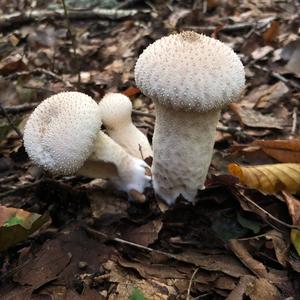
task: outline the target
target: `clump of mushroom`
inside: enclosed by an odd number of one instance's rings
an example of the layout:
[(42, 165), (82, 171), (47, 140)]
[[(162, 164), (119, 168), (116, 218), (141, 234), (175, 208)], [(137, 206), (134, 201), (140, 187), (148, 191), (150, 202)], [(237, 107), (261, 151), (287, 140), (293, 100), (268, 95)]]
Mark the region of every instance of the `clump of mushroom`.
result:
[(125, 148), (128, 153), (136, 157), (141, 159), (145, 159), (148, 157), (152, 157), (153, 155), (151, 147), (147, 138), (133, 123), (131, 118), (132, 110), (132, 104), (129, 98), (123, 94), (117, 93), (107, 93), (102, 99), (99, 104), (100, 109), (102, 113), (102, 121), (107, 130), (109, 136), (120, 145)]
[(145, 95), (153, 99), (156, 110), (156, 120), (153, 141), (153, 149), (154, 155), (152, 171), (153, 177), (153, 184), (155, 192), (169, 204), (173, 204), (180, 194), (189, 201), (194, 201), (198, 189), (203, 188), (212, 156), (216, 127), (220, 114), (221, 109), (228, 103), (238, 100), (244, 88), (245, 80), (244, 68), (239, 58), (230, 47), (219, 41), (194, 32), (183, 32), (161, 38), (146, 48), (139, 58), (135, 67), (135, 79), (137, 85)]
[(33, 112), (30, 116), (26, 124), (24, 134), (24, 146), (30, 158), (36, 163), (52, 173), (59, 175), (81, 174), (93, 178), (108, 178), (121, 190), (128, 192), (135, 191), (142, 193), (144, 189), (150, 182), (150, 177), (146, 175), (147, 163), (130, 155), (120, 146), (104, 133), (100, 131), (101, 123), (101, 112), (96, 102), (90, 97), (82, 93), (76, 92), (63, 92), (50, 97), (43, 101)]

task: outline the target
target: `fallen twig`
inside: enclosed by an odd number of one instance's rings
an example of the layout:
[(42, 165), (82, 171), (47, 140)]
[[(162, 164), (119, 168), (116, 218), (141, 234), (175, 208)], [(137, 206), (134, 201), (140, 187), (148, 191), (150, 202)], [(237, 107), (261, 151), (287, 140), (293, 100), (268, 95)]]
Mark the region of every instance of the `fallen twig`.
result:
[[(65, 0), (61, 0), (61, 1), (63, 5), (65, 19), (66, 21), (68, 34), (71, 40), (72, 47), (73, 49), (74, 63), (75, 63), (77, 55), (77, 48), (76, 37), (71, 28), (71, 24), (69, 16), (69, 12), (66, 5)], [(76, 62), (75, 66), (76, 72), (77, 70), (78, 85), (80, 85), (81, 81), (80, 69), (79, 68)]]
[(14, 187), (14, 188), (4, 192), (0, 193), (0, 198), (4, 197), (19, 191), (36, 186), (37, 185), (42, 181), (40, 180), (38, 180), (32, 183), (25, 184), (17, 186)]
[(273, 77), (297, 89), (300, 89), (300, 84), (299, 84), (294, 81), (290, 80), (282, 75), (279, 74), (279, 73), (272, 71), (271, 71), (265, 67), (263, 67), (254, 63), (252, 66), (257, 69), (261, 70), (268, 73)]
[[(221, 27), (218, 31), (227, 32), (232, 32), (244, 30), (249, 30), (254, 28), (259, 29), (261, 29), (265, 27), (272, 22), (275, 18), (275, 17), (276, 16), (265, 19), (256, 21), (257, 22), (247, 22), (232, 24), (225, 25)], [(219, 26), (220, 25), (216, 25), (214, 26), (187, 26), (183, 28), (186, 30), (191, 30), (205, 32), (214, 32)]]
[(60, 82), (64, 83), (67, 86), (72, 86), (72, 85), (69, 81), (65, 81), (62, 77), (48, 70), (41, 68), (35, 68), (35, 69), (30, 71), (26, 71), (16, 72), (9, 75), (4, 78), (9, 79), (14, 79), (21, 76), (25, 76), (33, 74), (44, 74), (55, 79)]
[(0, 184), (4, 184), (13, 180), (18, 179), (18, 176), (16, 175), (12, 175), (8, 176), (5, 177), (1, 178), (0, 179)]
[(192, 286), (193, 281), (199, 269), (200, 268), (196, 268), (193, 273), (189, 282), (189, 284), (187, 292), (186, 300), (190, 300), (190, 294)]
[(155, 118), (155, 115), (151, 113), (144, 112), (136, 110), (133, 109), (132, 112), (133, 115), (139, 116), (143, 116), (153, 118)]
[[(64, 19), (65, 15), (63, 9), (52, 10), (54, 11), (46, 10), (34, 10), (22, 12), (16, 12), (0, 16), (0, 29), (8, 28), (14, 26), (19, 26), (31, 22), (37, 22), (41, 21), (45, 19)], [(127, 17), (133, 16), (140, 12), (143, 13), (149, 13), (151, 10), (141, 10), (133, 9), (129, 10), (115, 9), (106, 9), (94, 8), (91, 10), (69, 10), (69, 20), (80, 19), (90, 19), (105, 18), (109, 19), (116, 20)]]
[[(7, 114), (11, 114), (13, 115), (21, 113), (25, 113), (34, 109), (40, 103), (38, 102), (35, 102), (31, 103), (27, 103), (19, 105), (14, 106), (10, 106), (4, 107), (4, 111), (5, 110)], [(0, 111), (0, 114), (4, 116), (2, 111)]]
[(138, 244), (122, 239), (114, 237), (108, 236), (108, 235), (104, 233), (91, 228), (91, 227), (84, 225), (82, 225), (82, 227), (86, 232), (94, 237), (99, 239), (99, 238), (103, 240), (103, 239), (116, 242), (120, 244), (124, 244), (132, 247), (147, 251), (148, 252), (153, 252), (164, 255), (171, 258), (177, 259), (176, 256), (169, 253), (151, 248)]
[(294, 229), (300, 231), (300, 227), (298, 226), (292, 225), (285, 222), (277, 218), (267, 211), (260, 206), (248, 197), (242, 193), (233, 188), (231, 190), (232, 192), (237, 198), (247, 202), (249, 204), (259, 211), (270, 220), (275, 221), (276, 223), (281, 225), (286, 228), (290, 229)]
[(298, 108), (296, 107), (293, 108), (292, 121), (293, 119), (292, 125), (291, 134), (294, 135), (296, 134), (297, 126), (297, 120)]
[(23, 136), (20, 130), (19, 129), (14, 123), (11, 119), (4, 107), (0, 104), (0, 110), (1, 114), (5, 117), (10, 127), (17, 133), (18, 136), (22, 141), (23, 137)]

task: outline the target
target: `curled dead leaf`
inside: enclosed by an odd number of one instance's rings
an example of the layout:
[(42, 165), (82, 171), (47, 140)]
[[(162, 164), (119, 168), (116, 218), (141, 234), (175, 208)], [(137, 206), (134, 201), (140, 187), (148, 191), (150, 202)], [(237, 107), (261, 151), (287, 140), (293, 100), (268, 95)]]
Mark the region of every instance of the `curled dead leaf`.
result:
[[(300, 225), (300, 201), (294, 197), (290, 194), (283, 191), (283, 195), (288, 207), (289, 213), (292, 219), (292, 221), (293, 225), (298, 226)], [(292, 229), (290, 233), (290, 238), (292, 243), (296, 250), (298, 255), (300, 256), (300, 231), (296, 229)]]
[(285, 123), (283, 119), (276, 118), (269, 115), (264, 115), (258, 111), (248, 108), (236, 103), (233, 103), (229, 105), (229, 107), (237, 116), (241, 124), (249, 127), (258, 128), (272, 128), (282, 130), (285, 124)]
[(48, 214), (41, 215), (33, 213), (16, 208), (1, 206), (0, 204), (0, 251), (5, 250), (14, 245), (24, 240), (31, 234), (40, 228), (42, 225), (50, 220)]
[(291, 163), (281, 164), (260, 165), (256, 166), (243, 166), (233, 163), (228, 165), (228, 169), (231, 174), (238, 177), (241, 183), (245, 185), (250, 188), (256, 189), (266, 193), (276, 193), (280, 191), (285, 191), (293, 193), (300, 191), (300, 164)]
[(271, 24), (266, 30), (263, 34), (262, 36), (265, 42), (269, 43), (275, 41), (278, 36), (280, 29), (280, 23), (276, 20), (274, 20)]
[(291, 140), (258, 140), (254, 141), (249, 145), (254, 146), (259, 146), (262, 151), (273, 158), (279, 161), (279, 162), (288, 163), (300, 163), (300, 139), (293, 139)]

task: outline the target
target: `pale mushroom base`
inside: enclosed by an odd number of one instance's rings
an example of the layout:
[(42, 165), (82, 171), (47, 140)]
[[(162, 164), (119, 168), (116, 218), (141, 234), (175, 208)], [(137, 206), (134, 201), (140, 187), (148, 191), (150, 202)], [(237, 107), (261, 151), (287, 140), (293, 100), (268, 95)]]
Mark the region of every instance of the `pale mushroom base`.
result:
[(123, 191), (129, 192), (134, 190), (143, 193), (144, 189), (150, 184), (151, 178), (146, 174), (148, 166), (144, 161), (136, 158), (127, 153), (124, 149), (104, 133), (100, 131), (97, 136), (94, 146), (94, 151), (78, 173), (92, 178), (103, 178), (110, 179), (113, 184), (119, 189)]
[(153, 186), (156, 194), (160, 196), (166, 203), (170, 205), (174, 204), (178, 196), (182, 195), (188, 201), (193, 202), (198, 190), (203, 188), (212, 156), (214, 144), (217, 123), (220, 115), (220, 110), (203, 113), (187, 112), (181, 112), (170, 109), (156, 103), (156, 125), (153, 140), (153, 146), (154, 158), (152, 170), (153, 178)]

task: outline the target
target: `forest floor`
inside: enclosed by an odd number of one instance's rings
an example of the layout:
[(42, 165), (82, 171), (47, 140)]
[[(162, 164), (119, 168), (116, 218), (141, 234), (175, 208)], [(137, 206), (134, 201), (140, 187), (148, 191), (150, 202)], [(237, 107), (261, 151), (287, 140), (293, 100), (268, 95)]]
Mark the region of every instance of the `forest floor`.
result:
[[(300, 5), (298, 1), (254, 0), (163, 1), (67, 1), (68, 20), (65, 16), (61, 1), (0, 1), (0, 252), (0, 300), (61, 299), (110, 299), (152, 300), (161, 299), (206, 299), (251, 300), (300, 299), (300, 234), (300, 202), (285, 189), (279, 188), (271, 195), (261, 192), (261, 187), (247, 188), (238, 183), (238, 179), (228, 172), (228, 164), (256, 165), (280, 163), (300, 163), (299, 128), (300, 80)], [(128, 201), (126, 194), (107, 187), (104, 180), (92, 180), (81, 176), (51, 177), (29, 160), (22, 143), (22, 134), (27, 117), (40, 101), (51, 95), (62, 91), (77, 90), (88, 94), (98, 101), (108, 92), (122, 92), (131, 98), (134, 107), (133, 122), (152, 140), (155, 119), (155, 105), (135, 87), (133, 69), (138, 56), (146, 46), (162, 36), (184, 30), (193, 30), (219, 39), (233, 48), (239, 55), (245, 67), (247, 84), (241, 102), (224, 110), (218, 125), (214, 155), (204, 191), (199, 191), (195, 206), (180, 200), (170, 209), (155, 199), (152, 188), (146, 192), (147, 199), (143, 203)], [(272, 144), (260, 143), (263, 140), (270, 140)], [(287, 140), (278, 144), (272, 140)]]

